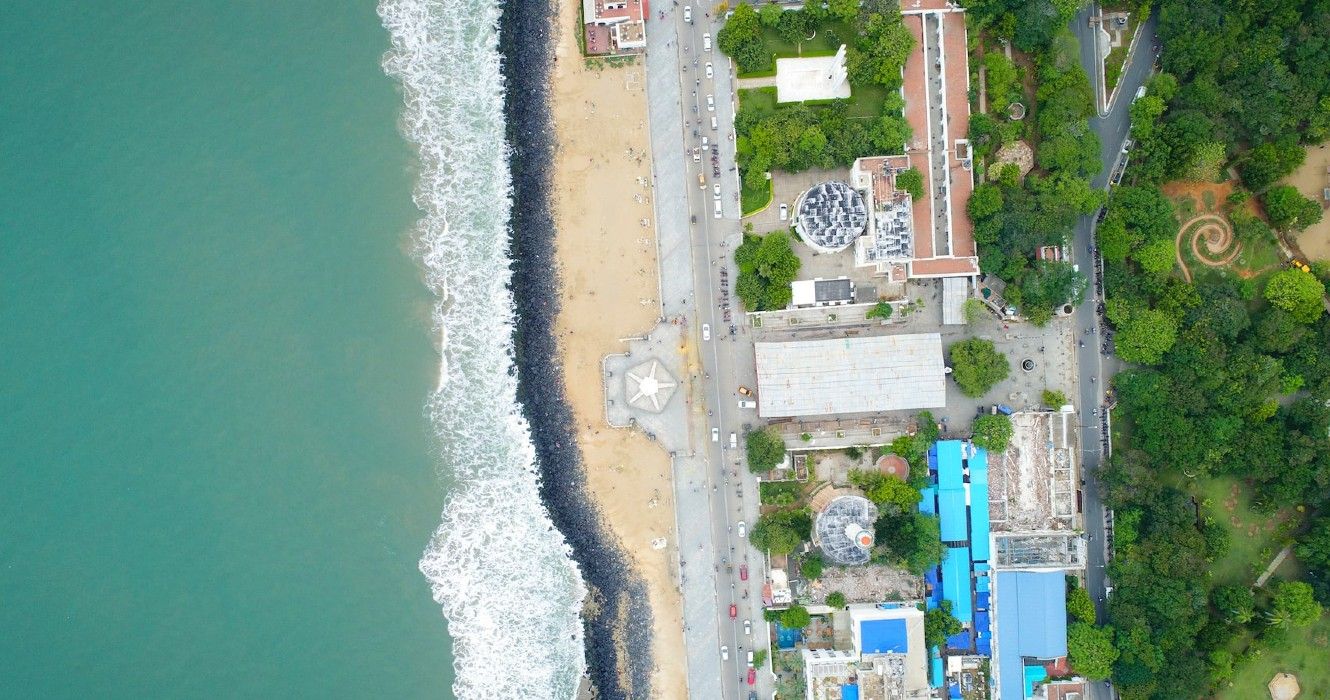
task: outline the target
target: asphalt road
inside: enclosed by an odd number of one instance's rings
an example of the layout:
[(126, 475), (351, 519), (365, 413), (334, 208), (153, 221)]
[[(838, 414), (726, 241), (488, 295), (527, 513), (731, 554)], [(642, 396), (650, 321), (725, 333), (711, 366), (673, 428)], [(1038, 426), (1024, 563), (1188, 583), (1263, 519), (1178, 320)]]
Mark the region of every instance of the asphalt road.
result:
[[(679, 513), (680, 519), (706, 518), (711, 529), (712, 559), (717, 562), (714, 580), (716, 637), (723, 648), (710, 651), (721, 656), (721, 686), (723, 698), (747, 698), (750, 690), (769, 698), (773, 690), (769, 673), (758, 673), (755, 687), (747, 683), (747, 652), (766, 647), (767, 625), (762, 619), (763, 553), (753, 550), (739, 531), (751, 528), (758, 516), (757, 484), (744, 465), (743, 438), (746, 427), (757, 422), (756, 410), (738, 407), (740, 382), (753, 383), (752, 350), (732, 286), (737, 277), (732, 260), (732, 249), (741, 242), (738, 174), (733, 154), (734, 78), (730, 61), (715, 48), (715, 37), (722, 24), (709, 14), (711, 5), (691, 5), (691, 21), (685, 21), (685, 2), (656, 9), (651, 29), (662, 28), (676, 40), (671, 45), (678, 68), (682, 146), (678, 153), (683, 162), (693, 274), (691, 319), (697, 366), (691, 394), (697, 410), (690, 441), (695, 453), (704, 456), (710, 495), (708, 513)], [(688, 630), (686, 644), (711, 637), (710, 630)], [(744, 621), (749, 621), (750, 634), (744, 634)], [(741, 575), (741, 567), (748, 569), (746, 581)], [(705, 49), (709, 33), (712, 49)]]
[[(1078, 407), (1081, 412), (1082, 466), (1086, 476), (1083, 488), (1083, 512), (1088, 539), (1087, 589), (1096, 605), (1099, 622), (1106, 621), (1106, 586), (1111, 585), (1106, 576), (1106, 511), (1102, 502), (1097, 478), (1098, 470), (1106, 455), (1104, 396), (1104, 385), (1118, 366), (1116, 360), (1102, 352), (1106, 327), (1095, 312), (1102, 299), (1099, 264), (1091, 254), (1096, 216), (1085, 216), (1078, 223), (1074, 233), (1073, 258), (1091, 278), (1090, 291), (1073, 316), (1084, 347), (1078, 347), (1079, 388)], [(1090, 126), (1100, 137), (1102, 170), (1092, 183), (1096, 188), (1107, 189), (1112, 175), (1124, 155), (1122, 149), (1130, 128), (1129, 105), (1136, 91), (1148, 78), (1153, 67), (1156, 20), (1152, 16), (1144, 25), (1120, 81), (1117, 97), (1100, 116), (1091, 118)], [(1095, 28), (1088, 26), (1093, 5), (1073, 19), (1073, 29), (1081, 43), (1081, 65), (1090, 75), (1096, 94), (1103, 94), (1094, 39)], [(1094, 683), (1089, 690), (1091, 699), (1112, 697), (1106, 683)]]

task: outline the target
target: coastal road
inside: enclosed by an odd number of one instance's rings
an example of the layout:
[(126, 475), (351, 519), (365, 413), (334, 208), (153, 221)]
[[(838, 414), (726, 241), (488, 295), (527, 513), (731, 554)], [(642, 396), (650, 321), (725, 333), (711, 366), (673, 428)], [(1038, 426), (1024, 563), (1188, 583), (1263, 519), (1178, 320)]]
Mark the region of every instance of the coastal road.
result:
[[(748, 687), (746, 655), (766, 633), (761, 618), (762, 560), (739, 534), (739, 522), (750, 528), (757, 518), (757, 487), (742, 465), (742, 439), (745, 425), (756, 420), (755, 411), (737, 406), (739, 379), (752, 375), (752, 351), (730, 285), (737, 274), (732, 267), (732, 249), (740, 242), (738, 184), (734, 163), (732, 77), (728, 60), (713, 47), (720, 24), (708, 15), (711, 6), (693, 5), (692, 22), (684, 21), (684, 3), (654, 10), (648, 22), (647, 89), (661, 254), (662, 303), (666, 315), (686, 317), (695, 354), (690, 354), (690, 455), (676, 460), (676, 502), (685, 612), (685, 640), (690, 694), (694, 697), (746, 698), (750, 689), (770, 698), (770, 683), (764, 679)], [(750, 575), (745, 582), (738, 572), (745, 565)], [(750, 621), (751, 635), (743, 634), (744, 620)], [(730, 604), (737, 606), (734, 619), (729, 616)], [(722, 216), (714, 215), (719, 200)], [(713, 50), (705, 49), (708, 34)]]
[[(1081, 413), (1082, 469), (1086, 478), (1083, 487), (1083, 514), (1088, 538), (1087, 589), (1096, 606), (1098, 621), (1106, 621), (1107, 558), (1105, 533), (1107, 513), (1102, 501), (1097, 476), (1106, 453), (1106, 416), (1103, 408), (1105, 383), (1117, 368), (1117, 360), (1102, 352), (1106, 327), (1097, 315), (1097, 306), (1103, 301), (1099, 263), (1092, 254), (1096, 216), (1085, 216), (1078, 223), (1074, 233), (1073, 258), (1092, 280), (1086, 299), (1074, 314), (1078, 338), (1084, 341), (1084, 347), (1078, 347), (1079, 388), (1078, 407)], [(1129, 105), (1136, 91), (1148, 78), (1153, 67), (1156, 20), (1152, 16), (1142, 27), (1134, 50), (1123, 72), (1116, 95), (1106, 111), (1090, 120), (1090, 126), (1100, 138), (1102, 170), (1093, 180), (1094, 187), (1107, 190), (1112, 175), (1124, 156), (1123, 149), (1130, 128)], [(1098, 52), (1094, 44), (1094, 34), (1099, 29), (1089, 25), (1090, 14), (1097, 9), (1093, 5), (1081, 12), (1071, 24), (1080, 42), (1082, 66), (1090, 76), (1097, 95), (1102, 93)], [(1090, 699), (1113, 697), (1105, 682), (1090, 685)]]

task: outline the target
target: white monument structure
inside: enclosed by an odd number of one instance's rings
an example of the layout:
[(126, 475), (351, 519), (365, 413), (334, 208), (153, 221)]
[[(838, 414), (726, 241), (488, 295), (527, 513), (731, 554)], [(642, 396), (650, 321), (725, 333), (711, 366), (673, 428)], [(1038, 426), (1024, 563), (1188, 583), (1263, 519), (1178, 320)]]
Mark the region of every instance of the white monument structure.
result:
[(851, 90), (847, 75), (846, 60), (846, 47), (843, 43), (834, 56), (805, 57), (801, 58), (777, 58), (777, 102), (799, 102), (811, 100), (844, 99), (850, 96)]

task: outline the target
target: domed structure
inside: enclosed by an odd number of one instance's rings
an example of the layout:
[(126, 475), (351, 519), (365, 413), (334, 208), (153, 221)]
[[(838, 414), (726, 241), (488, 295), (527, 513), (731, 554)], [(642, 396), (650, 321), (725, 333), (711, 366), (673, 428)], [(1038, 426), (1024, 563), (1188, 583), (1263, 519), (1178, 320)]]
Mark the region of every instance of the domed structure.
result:
[(795, 228), (801, 240), (819, 253), (832, 253), (841, 251), (853, 244), (856, 239), (864, 233), (868, 218), (867, 208), (861, 195), (848, 184), (840, 181), (830, 181), (815, 185), (801, 195), (796, 204)]
[(854, 495), (845, 495), (832, 500), (817, 516), (814, 528), (814, 543), (820, 547), (825, 558), (832, 563), (844, 565), (864, 564), (868, 562), (874, 542), (873, 527), (878, 515), (877, 507), (865, 497)]

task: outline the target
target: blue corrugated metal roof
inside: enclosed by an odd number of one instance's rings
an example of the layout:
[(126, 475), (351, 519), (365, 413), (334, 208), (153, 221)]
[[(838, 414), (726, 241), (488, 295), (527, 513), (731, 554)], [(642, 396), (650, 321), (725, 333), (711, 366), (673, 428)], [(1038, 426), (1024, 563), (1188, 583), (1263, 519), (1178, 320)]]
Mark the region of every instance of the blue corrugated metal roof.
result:
[(948, 637), (946, 645), (949, 650), (964, 651), (969, 651), (971, 648), (971, 639), (969, 631), (963, 631)]
[(936, 491), (934, 487), (931, 486), (921, 489), (921, 498), (919, 506), (919, 512), (926, 514), (936, 514), (937, 510), (936, 505)]
[(989, 560), (990, 554), (989, 538), (990, 522), (988, 507), (989, 497), (987, 455), (985, 449), (977, 448), (968, 461), (970, 474), (971, 504), (979, 504), (971, 510), (971, 524), (970, 522), (972, 559), (977, 562)]
[(944, 681), (944, 666), (937, 646), (933, 646), (930, 651), (930, 686), (934, 688), (941, 687)]
[(861, 653), (908, 653), (908, 640), (905, 619), (896, 619), (870, 620), (860, 622), (860, 629)]
[(948, 489), (940, 491), (938, 495), (940, 522), (940, 532), (942, 541), (963, 541), (968, 539), (967, 515), (965, 497), (965, 492), (960, 489)]
[(978, 592), (976, 598), (976, 608), (987, 610), (990, 608), (990, 594), (987, 592)]
[(986, 574), (975, 576), (975, 588), (977, 593), (986, 593), (990, 591), (990, 576)]
[(951, 488), (962, 488), (963, 481), (962, 442), (954, 440), (936, 442), (938, 461), (938, 482), (939, 490), (945, 490)]
[(1002, 699), (1025, 698), (1025, 679), (1022, 657), (1054, 658), (1066, 655), (1066, 626), (1065, 577), (1062, 572), (1003, 572), (997, 574), (996, 636), (998, 681)]
[(970, 562), (967, 548), (950, 548), (946, 551), (942, 564), (942, 581), (943, 597), (952, 603), (952, 615), (966, 625), (972, 624), (972, 605), (970, 571)]

